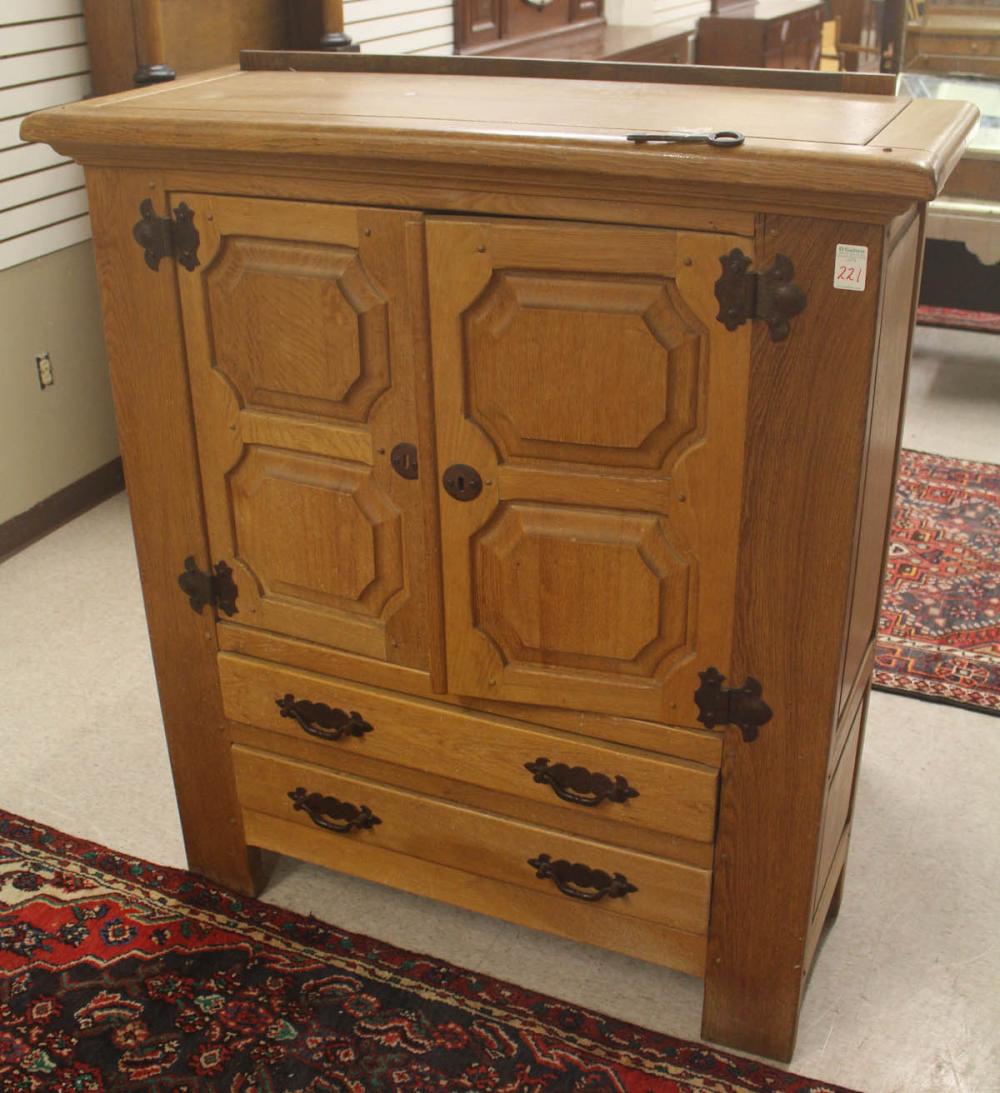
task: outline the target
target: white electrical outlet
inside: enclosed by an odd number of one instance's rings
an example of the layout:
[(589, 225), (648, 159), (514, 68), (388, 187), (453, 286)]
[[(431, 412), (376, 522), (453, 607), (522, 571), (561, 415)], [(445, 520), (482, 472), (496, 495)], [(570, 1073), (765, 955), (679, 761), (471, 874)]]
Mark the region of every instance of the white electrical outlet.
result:
[(54, 376), (51, 362), (48, 352), (40, 355), (36, 355), (36, 368), (40, 387), (43, 391), (48, 387), (54, 384)]

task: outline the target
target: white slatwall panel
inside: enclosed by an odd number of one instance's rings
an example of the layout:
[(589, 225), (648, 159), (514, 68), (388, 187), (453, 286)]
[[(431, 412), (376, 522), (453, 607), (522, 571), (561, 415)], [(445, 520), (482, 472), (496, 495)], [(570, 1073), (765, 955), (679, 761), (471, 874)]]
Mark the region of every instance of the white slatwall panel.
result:
[(86, 240), (91, 235), (81, 169), (46, 146), (23, 144), (18, 133), (24, 116), (34, 111), (80, 99), (90, 92), (89, 65), (81, 0), (0, 0), (0, 270)]
[[(34, 111), (78, 100), (90, 92), (89, 67), (81, 0), (0, 0), (0, 270), (90, 238), (82, 170), (45, 146), (25, 145), (18, 133), (24, 116)], [(345, 29), (365, 52), (443, 54), (453, 52), (453, 12), (450, 0), (345, 0)]]
[(440, 0), (344, 0), (345, 31), (368, 53), (404, 53), (447, 54), (453, 52), (453, 9), (451, 3)]

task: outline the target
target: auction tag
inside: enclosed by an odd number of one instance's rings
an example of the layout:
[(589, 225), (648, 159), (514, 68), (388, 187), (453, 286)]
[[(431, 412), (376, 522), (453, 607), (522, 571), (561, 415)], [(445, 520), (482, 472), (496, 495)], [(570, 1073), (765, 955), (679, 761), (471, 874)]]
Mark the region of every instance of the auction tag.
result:
[(868, 257), (868, 248), (864, 246), (838, 244), (836, 250), (836, 257), (833, 284), (834, 288), (851, 291), (865, 291)]

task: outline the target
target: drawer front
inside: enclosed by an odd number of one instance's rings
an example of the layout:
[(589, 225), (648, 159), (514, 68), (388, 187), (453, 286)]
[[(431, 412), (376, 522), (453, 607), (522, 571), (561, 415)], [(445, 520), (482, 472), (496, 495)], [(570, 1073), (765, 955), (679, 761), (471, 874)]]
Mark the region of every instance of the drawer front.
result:
[[(381, 851), (447, 867), (556, 899), (555, 908), (585, 904), (593, 915), (640, 920), (701, 936), (707, 933), (711, 872), (489, 814), (242, 746), (233, 747), (238, 797), (245, 814), (272, 818), (322, 836), (324, 863), (347, 872), (377, 873), (376, 865), (362, 868), (367, 854), (377, 863)], [(389, 869), (372, 878), (393, 885), (394, 873)]]
[(221, 655), (218, 663), (227, 718), (300, 740), (320, 741), (329, 748), (329, 762), (334, 766), (345, 749), (372, 759), (556, 806), (566, 813), (568, 827), (578, 813), (708, 844), (714, 839), (718, 775), (715, 769), (683, 760), (671, 761), (632, 750), (613, 748), (492, 716), (401, 696), (296, 670), (262, 664), (231, 655)]
[(933, 54), (946, 54), (956, 56), (976, 55), (989, 56), (1000, 56), (1000, 37), (990, 38), (983, 37), (923, 34), (920, 38), (920, 48), (923, 52)]

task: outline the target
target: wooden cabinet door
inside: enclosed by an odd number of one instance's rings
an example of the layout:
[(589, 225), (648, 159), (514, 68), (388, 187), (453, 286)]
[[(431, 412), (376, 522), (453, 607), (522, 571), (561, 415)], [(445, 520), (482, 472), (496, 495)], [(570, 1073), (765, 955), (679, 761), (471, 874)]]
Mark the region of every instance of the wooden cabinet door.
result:
[(728, 675), (742, 468), (750, 328), (729, 332), (718, 321), (714, 288), (723, 255), (736, 246), (752, 254), (751, 241), (706, 233), (534, 222), (428, 218), (427, 232), (439, 479), (455, 464), (473, 468), (482, 477), (482, 493), (469, 501), (440, 493), (449, 688), (453, 693), (694, 724), (697, 673), (712, 664)]
[(429, 640), (424, 513), (433, 511), (433, 482), (401, 477), (389, 464), (393, 447), (404, 441), (420, 447), (430, 412), (420, 414), (416, 373), (425, 366), (425, 316), (421, 217), (415, 214), (350, 207), (177, 193), (171, 205), (188, 202), (201, 238), (198, 268), (178, 271), (212, 561), (225, 560), (233, 569), (239, 592), (235, 622), (412, 667), (427, 668)]

